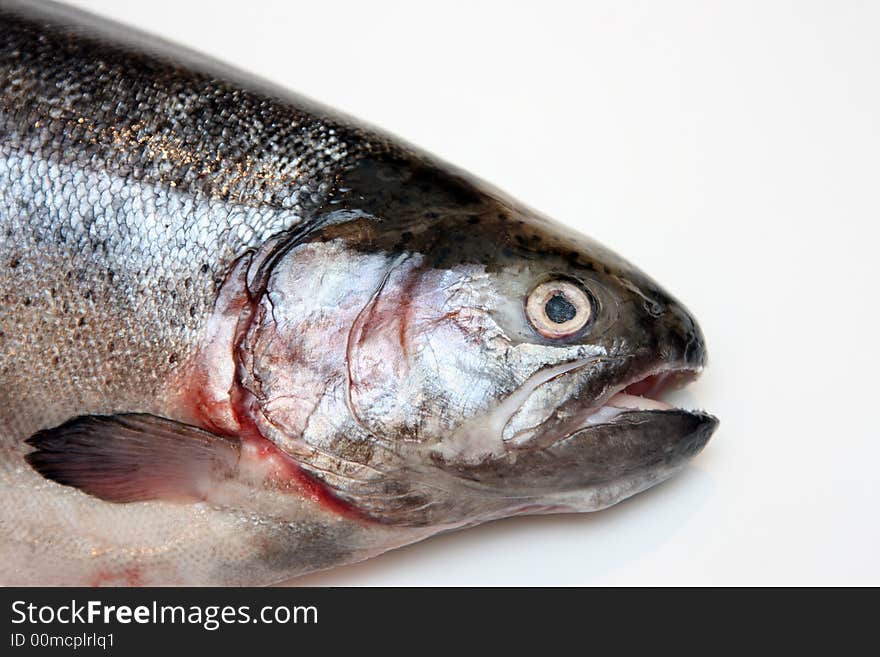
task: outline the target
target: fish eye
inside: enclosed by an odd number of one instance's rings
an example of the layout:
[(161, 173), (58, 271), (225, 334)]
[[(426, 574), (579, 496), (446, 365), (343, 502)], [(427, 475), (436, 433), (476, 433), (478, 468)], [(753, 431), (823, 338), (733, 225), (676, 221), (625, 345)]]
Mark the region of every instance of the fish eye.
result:
[(530, 323), (539, 334), (550, 339), (569, 337), (585, 327), (593, 314), (593, 304), (588, 292), (573, 282), (565, 280), (550, 280), (537, 285), (528, 296), (526, 303), (526, 314)]

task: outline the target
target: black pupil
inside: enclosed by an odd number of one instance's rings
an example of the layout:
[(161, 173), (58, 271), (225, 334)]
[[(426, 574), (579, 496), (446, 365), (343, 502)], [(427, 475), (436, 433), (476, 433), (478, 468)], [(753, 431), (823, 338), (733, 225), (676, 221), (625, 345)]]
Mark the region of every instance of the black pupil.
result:
[(562, 324), (571, 320), (577, 315), (577, 308), (571, 303), (561, 294), (557, 293), (546, 302), (545, 307), (545, 311), (548, 318), (555, 323)]

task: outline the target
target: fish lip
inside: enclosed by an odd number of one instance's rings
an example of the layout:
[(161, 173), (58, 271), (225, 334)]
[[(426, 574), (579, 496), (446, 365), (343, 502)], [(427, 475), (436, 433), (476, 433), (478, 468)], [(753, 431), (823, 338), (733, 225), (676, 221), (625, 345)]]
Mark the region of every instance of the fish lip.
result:
[(471, 471), (471, 486), (482, 494), (488, 494), (503, 486), (504, 499), (516, 503), (517, 512), (540, 513), (533, 507), (543, 505), (553, 510), (578, 512), (600, 510), (670, 478), (683, 469), (705, 447), (719, 425), (718, 418), (704, 411), (676, 409), (662, 411), (631, 409), (621, 411), (606, 423), (583, 426), (560, 440), (528, 449), (508, 451), (505, 457), (506, 468), (500, 469), (489, 460), (481, 463), (482, 471), (477, 475)]
[[(696, 381), (703, 374), (704, 366), (695, 366), (688, 364), (665, 363), (665, 364), (644, 370), (643, 372), (609, 388), (588, 410), (597, 411), (610, 406), (614, 408), (633, 408), (626, 406), (615, 406), (611, 403), (616, 398), (622, 395), (643, 399), (647, 402), (662, 403), (665, 408), (641, 407), (645, 410), (663, 411), (668, 410), (685, 410), (657, 399), (666, 392), (687, 387)], [(627, 393), (627, 391), (644, 383), (650, 386), (646, 395), (638, 392)], [(655, 380), (654, 384), (649, 383), (651, 379)]]
[[(615, 384), (608, 386), (600, 396), (575, 411), (577, 419), (570, 422), (564, 433), (554, 435), (552, 431), (548, 432), (542, 431), (542, 423), (520, 431), (504, 440), (506, 446), (513, 450), (529, 449), (537, 447), (545, 447), (562, 442), (586, 429), (608, 423), (613, 419), (630, 411), (646, 411), (651, 410), (656, 412), (689, 411), (659, 401), (651, 396), (641, 397), (646, 402), (645, 407), (629, 406), (617, 406), (610, 403), (632, 387), (655, 377), (660, 383), (649, 394), (658, 396), (670, 390), (685, 387), (695, 381), (704, 371), (704, 363), (682, 362), (663, 362), (640, 369), (636, 373)], [(581, 371), (590, 364), (586, 363), (565, 373), (575, 373)], [(560, 408), (574, 400), (568, 399), (561, 402), (556, 408)], [(617, 359), (621, 364), (627, 359)], [(636, 394), (629, 397), (640, 397)]]
[[(587, 505), (576, 495), (574, 503), (568, 505), (570, 511), (599, 510), (657, 484), (675, 475), (703, 450), (720, 424), (717, 417), (702, 410), (671, 409), (667, 410), (627, 410), (618, 415), (609, 423), (585, 427), (549, 448), (558, 456), (567, 455), (579, 462), (589, 472), (582, 480), (550, 497), (559, 503), (574, 490), (606, 491), (606, 495), (596, 494)], [(593, 450), (599, 450), (598, 457)]]
[(563, 442), (596, 427), (612, 424), (620, 424), (637, 422), (641, 423), (664, 419), (672, 415), (686, 416), (698, 422), (705, 433), (704, 446), (721, 423), (717, 416), (701, 409), (689, 409), (673, 407), (666, 409), (645, 409), (641, 408), (623, 409), (607, 422), (585, 426), (573, 432), (559, 442)]
[[(606, 412), (608, 420), (634, 413), (683, 413), (713, 421), (716, 429), (719, 422), (718, 418), (702, 410), (694, 410), (678, 407), (663, 401), (658, 398), (669, 391), (684, 388), (695, 382), (703, 374), (704, 366), (685, 363), (666, 363), (646, 370), (640, 375), (634, 376), (623, 383), (615, 385), (600, 397), (598, 401), (586, 409), (582, 421), (584, 426), (574, 429), (559, 440), (565, 440), (570, 436), (584, 429), (611, 422), (603, 421), (602, 414)], [(652, 379), (657, 379), (657, 383), (644, 395), (625, 393), (629, 389)], [(640, 399), (644, 405), (627, 405), (623, 402), (638, 404)], [(625, 401), (622, 397), (631, 398)], [(614, 405), (616, 399), (619, 403)]]
[(720, 420), (715, 416), (703, 410), (689, 410), (678, 408), (672, 408), (665, 410), (656, 410), (634, 409), (624, 410), (615, 416), (611, 421), (601, 424), (586, 426), (574, 432), (555, 444), (553, 448), (563, 448), (568, 444), (581, 440), (589, 439), (589, 434), (595, 430), (600, 429), (635, 427), (643, 427), (643, 433), (647, 434), (663, 425), (684, 424), (687, 428), (687, 432), (682, 434), (663, 432), (662, 438), (655, 435), (644, 435), (644, 441), (653, 441), (662, 440), (678, 454), (676, 459), (678, 466), (683, 466), (704, 448), (720, 425)]
[[(617, 456), (622, 457), (613, 476), (608, 478), (605, 483), (652, 471), (658, 476), (657, 483), (671, 476), (682, 468), (702, 451), (720, 425), (720, 419), (705, 410), (679, 408), (667, 404), (668, 408), (631, 408), (611, 406), (606, 403), (634, 384), (630, 383), (622, 386), (615, 386), (615, 390), (599, 408), (612, 410), (611, 414), (600, 422), (587, 422), (553, 444), (550, 449), (563, 453), (577, 445), (587, 446), (594, 442), (595, 435), (604, 436), (605, 440), (618, 441), (626, 448)], [(668, 366), (656, 368), (644, 377), (635, 379), (637, 383), (657, 374), (683, 375), (678, 384), (687, 385), (699, 376), (703, 368)], [(595, 483), (599, 485), (603, 483), (600, 477)]]

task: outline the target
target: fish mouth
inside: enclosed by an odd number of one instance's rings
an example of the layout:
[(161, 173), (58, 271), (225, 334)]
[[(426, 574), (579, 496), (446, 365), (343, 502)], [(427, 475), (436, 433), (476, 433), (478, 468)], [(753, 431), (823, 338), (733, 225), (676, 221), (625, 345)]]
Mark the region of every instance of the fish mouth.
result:
[(590, 470), (593, 490), (614, 491), (605, 504), (599, 499), (591, 502), (591, 508), (601, 508), (662, 481), (681, 469), (704, 448), (719, 425), (719, 419), (705, 411), (681, 408), (664, 399), (671, 393), (687, 386), (700, 376), (703, 367), (677, 367), (668, 365), (644, 373), (609, 390), (598, 403), (584, 410), (579, 419), (562, 437), (558, 437), (550, 449), (559, 454), (578, 455), (585, 460), (580, 462)]
[[(702, 372), (702, 365), (683, 364), (675, 365), (666, 363), (633, 373), (622, 360), (602, 365), (617, 371), (629, 369), (620, 382), (606, 387), (593, 397), (590, 390), (576, 392), (553, 407), (551, 413), (541, 421), (516, 424), (514, 413), (508, 421), (504, 442), (508, 449), (518, 450), (550, 447), (592, 428), (622, 421), (629, 414), (639, 413), (643, 414), (686, 413), (703, 417), (717, 425), (718, 420), (704, 411), (683, 409), (674, 405), (664, 398), (695, 381)], [(587, 362), (577, 367), (571, 368), (532, 391), (532, 395), (541, 394), (542, 389), (582, 377), (589, 379), (594, 363)], [(590, 402), (584, 402), (585, 396)]]
[[(592, 359), (569, 368), (531, 391), (537, 405), (556, 397), (560, 388), (570, 391), (550, 416), (507, 437), (502, 454), (470, 463), (443, 461), (445, 468), (464, 477), (482, 493), (498, 492), (516, 513), (543, 513), (600, 510), (662, 482), (681, 470), (703, 449), (718, 426), (718, 419), (703, 411), (679, 408), (664, 400), (665, 395), (692, 382), (701, 373), (702, 363), (661, 364), (640, 368), (629, 359)], [(595, 384), (597, 373), (620, 382), (609, 385)], [(598, 395), (591, 383), (601, 387)]]
[(570, 412), (564, 420), (551, 420), (523, 433), (532, 434), (515, 446), (508, 441), (509, 457), (513, 459), (514, 467), (529, 483), (528, 494), (524, 486), (519, 493), (547, 505), (543, 510), (527, 509), (525, 513), (541, 513), (553, 511), (590, 511), (604, 508), (659, 483), (675, 474), (703, 449), (720, 423), (717, 418), (703, 411), (679, 408), (664, 400), (664, 396), (693, 382), (701, 374), (702, 364), (664, 364), (640, 372), (607, 389), (588, 405), (574, 397), (563, 404)]
[(636, 410), (645, 411), (687, 411), (664, 400), (664, 396), (683, 388), (696, 380), (702, 372), (702, 368), (680, 367), (667, 367), (650, 372), (631, 382), (620, 385), (610, 391), (598, 407), (593, 406), (593, 411), (585, 417), (587, 424), (595, 424), (601, 422), (618, 411)]
[(571, 432), (562, 442), (590, 437), (592, 428), (599, 427), (611, 431), (622, 427), (628, 449), (619, 454), (622, 464), (628, 463), (632, 470), (642, 469), (659, 460), (667, 466), (668, 476), (683, 466), (704, 448), (719, 425), (719, 419), (703, 410), (681, 408), (664, 399), (674, 392), (684, 388), (696, 380), (702, 372), (702, 367), (667, 367), (647, 374), (631, 382), (617, 387), (596, 410), (586, 412), (581, 427)]

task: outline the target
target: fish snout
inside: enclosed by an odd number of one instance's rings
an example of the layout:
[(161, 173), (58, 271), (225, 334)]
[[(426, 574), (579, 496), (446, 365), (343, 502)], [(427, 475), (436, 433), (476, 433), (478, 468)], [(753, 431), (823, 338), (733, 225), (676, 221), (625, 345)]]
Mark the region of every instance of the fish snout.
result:
[(664, 360), (698, 372), (706, 366), (708, 361), (706, 343), (702, 330), (693, 316), (685, 306), (675, 299), (670, 297), (665, 305), (665, 309), (659, 321), (662, 325)]

